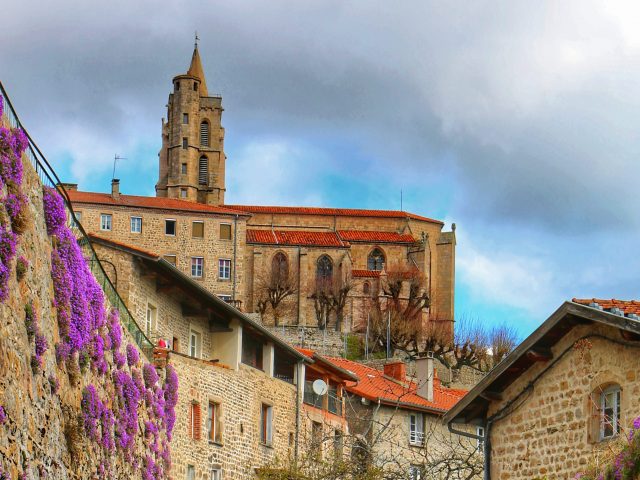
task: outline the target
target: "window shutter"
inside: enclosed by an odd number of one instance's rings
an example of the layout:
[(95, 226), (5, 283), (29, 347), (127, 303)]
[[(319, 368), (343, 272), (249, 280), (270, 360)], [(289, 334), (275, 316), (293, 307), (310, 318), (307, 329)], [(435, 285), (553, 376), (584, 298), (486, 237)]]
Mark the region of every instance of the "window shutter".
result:
[(198, 404), (194, 404), (194, 439), (196, 440), (200, 440), (201, 438), (201, 418), (200, 405)]
[(209, 125), (206, 121), (202, 121), (200, 127), (200, 140), (201, 146), (209, 146)]
[(202, 185), (208, 185), (208, 160), (206, 156), (201, 156), (199, 162), (199, 184)]

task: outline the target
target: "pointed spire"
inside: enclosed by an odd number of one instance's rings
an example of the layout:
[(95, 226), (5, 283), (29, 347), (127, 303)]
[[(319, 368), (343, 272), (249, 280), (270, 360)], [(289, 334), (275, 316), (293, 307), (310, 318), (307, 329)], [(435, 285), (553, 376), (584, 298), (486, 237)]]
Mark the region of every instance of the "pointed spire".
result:
[(197, 41), (198, 37), (196, 35), (196, 41), (192, 58), (190, 66), (186, 74), (197, 78), (201, 81), (200, 88), (200, 96), (208, 96), (208, 92), (204, 73), (198, 49)]

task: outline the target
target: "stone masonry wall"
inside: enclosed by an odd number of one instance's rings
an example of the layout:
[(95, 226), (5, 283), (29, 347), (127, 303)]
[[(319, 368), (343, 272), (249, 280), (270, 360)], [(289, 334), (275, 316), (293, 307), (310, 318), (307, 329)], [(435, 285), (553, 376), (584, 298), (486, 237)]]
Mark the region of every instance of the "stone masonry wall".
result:
[[(640, 343), (635, 342), (633, 346), (624, 346), (617, 342), (624, 341), (618, 331), (604, 326), (577, 326), (552, 348), (554, 359), (566, 352), (557, 363), (549, 368), (547, 362), (539, 362), (506, 389), (501, 402), (492, 402), (488, 415), (493, 415), (527, 387), (537, 374), (544, 373), (529, 392), (520, 397), (515, 407), (493, 425), (490, 432), (492, 448), (492, 477), (499, 480), (559, 478), (568, 479), (583, 471), (611, 448), (615, 451), (618, 447), (610, 441), (598, 442), (598, 416), (592, 394), (598, 395), (601, 387), (616, 383), (621, 389), (621, 424), (628, 427), (640, 412)], [(589, 337), (577, 345), (576, 341), (585, 336)], [(593, 335), (601, 335), (612, 339), (612, 341)]]

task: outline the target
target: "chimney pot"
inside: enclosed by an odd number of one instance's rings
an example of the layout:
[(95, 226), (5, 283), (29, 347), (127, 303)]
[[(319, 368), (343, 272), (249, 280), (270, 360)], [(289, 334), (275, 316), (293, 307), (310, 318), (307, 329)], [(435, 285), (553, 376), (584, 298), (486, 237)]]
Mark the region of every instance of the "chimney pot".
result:
[(404, 382), (406, 379), (406, 366), (404, 362), (400, 361), (395, 361), (397, 362), (393, 362), (385, 364), (383, 368), (384, 370), (384, 374), (401, 382)]
[(111, 195), (114, 199), (118, 200), (120, 196), (119, 186), (120, 180), (118, 179), (112, 179), (111, 188)]

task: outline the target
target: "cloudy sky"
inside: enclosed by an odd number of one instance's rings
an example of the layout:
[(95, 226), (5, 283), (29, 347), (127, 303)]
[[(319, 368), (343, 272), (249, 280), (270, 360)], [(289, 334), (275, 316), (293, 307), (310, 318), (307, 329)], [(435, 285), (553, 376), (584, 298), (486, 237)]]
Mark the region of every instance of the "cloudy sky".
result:
[(65, 181), (79, 182), (82, 189), (108, 191), (114, 153), (128, 158), (116, 166), (125, 193), (154, 194), (161, 123), (173, 76), (187, 70), (197, 29), (209, 91), (223, 94), (228, 176), (227, 202), (398, 209), (402, 189), (405, 209), (457, 224), (457, 316), (515, 324), (522, 336), (530, 332), (564, 300), (573, 297), (638, 298), (640, 199), (638, 192), (640, 136), (640, 6), (639, 2), (594, 1), (346, 1), (126, 1), (96, 2), (61, 0), (48, 2), (23, 1), (4, 4), (0, 43), (0, 76), (29, 131)]

